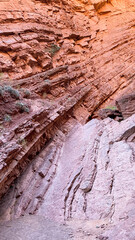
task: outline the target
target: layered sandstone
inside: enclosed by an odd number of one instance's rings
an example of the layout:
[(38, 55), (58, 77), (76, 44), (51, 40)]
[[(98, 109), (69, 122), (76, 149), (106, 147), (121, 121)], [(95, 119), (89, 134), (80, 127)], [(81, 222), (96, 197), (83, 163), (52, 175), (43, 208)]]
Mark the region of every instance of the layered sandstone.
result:
[[(13, 2), (9, 1), (1, 4), (0, 48), (1, 54), (1, 64), (2, 80), (9, 79), (18, 86), (30, 88), (42, 97), (44, 90), (42, 84), (46, 77), (46, 73), (44, 73), (42, 79), (35, 73), (46, 72), (48, 69), (54, 69), (54, 73), (47, 77), (50, 81), (50, 94), (46, 96), (46, 100), (54, 100), (61, 103), (60, 100), (64, 101), (73, 97), (75, 99), (74, 94), (83, 90), (83, 98), (76, 108), (74, 113), (81, 121), (88, 112), (92, 113), (98, 106), (111, 96), (115, 96), (115, 92), (119, 89), (123, 90), (127, 85), (129, 93), (134, 87), (134, 43), (134, 11), (135, 7), (133, 1), (123, 1), (117, 0), (108, 1), (104, 0), (82, 1), (46, 1), (26, 1), (21, 2), (17, 0)], [(63, 66), (62, 72), (56, 69), (61, 66)], [(31, 75), (32, 79), (23, 79)], [(81, 111), (83, 111), (83, 117), (79, 116)]]
[[(123, 170), (132, 185), (134, 177), (130, 175), (131, 170), (134, 160), (134, 116), (120, 123), (110, 120), (98, 121), (94, 120), (86, 126), (82, 126), (87, 120), (97, 116), (97, 111), (111, 104), (114, 105), (115, 100), (127, 93), (131, 94), (135, 90), (134, 71), (135, 51), (134, 44), (135, 30), (135, 5), (133, 0), (89, 0), (49, 1), (27, 0), (21, 1), (17, 0), (9, 1), (0, 2), (0, 115), (0, 193), (2, 208), (1, 216), (5, 219), (10, 219), (18, 217), (26, 213), (44, 212), (47, 217), (59, 219), (77, 218), (90, 220), (92, 218), (112, 220), (113, 216), (115, 224), (124, 210), (119, 207), (119, 198), (124, 200), (125, 207), (131, 205), (125, 196), (116, 196), (117, 190), (120, 194), (123, 190), (116, 184), (113, 191), (114, 177), (116, 175), (116, 181), (120, 181), (124, 184)], [(125, 165), (125, 170), (121, 169), (121, 179), (117, 171), (117, 165), (119, 161), (118, 156)], [(121, 151), (125, 151), (127, 162), (122, 157), (117, 154)], [(125, 117), (129, 117), (134, 111), (134, 105), (132, 109)], [(93, 190), (94, 183), (102, 189)], [(133, 188), (129, 190), (129, 195), (134, 195)], [(115, 216), (114, 209), (115, 203), (118, 207)], [(58, 199), (58, 205), (53, 202), (54, 198)], [(112, 228), (110, 236), (115, 239)], [(103, 201), (102, 206), (98, 206), (99, 200)], [(52, 208), (46, 206), (52, 201)], [(124, 229), (125, 222), (119, 226)], [(6, 202), (9, 207), (2, 206)], [(25, 171), (24, 176), (18, 177)], [(53, 196), (52, 189), (56, 189)], [(102, 156), (105, 162), (101, 163)], [(130, 169), (126, 174), (126, 168)], [(123, 107), (120, 111), (125, 111)], [(100, 149), (100, 144), (104, 150)], [(103, 207), (105, 204), (106, 211)]]
[[(135, 115), (133, 115), (120, 123), (108, 118), (104, 120), (100, 120), (94, 119), (83, 126), (75, 121), (70, 119), (67, 125), (75, 125), (69, 132), (67, 138), (61, 131), (57, 132), (57, 136), (40, 153), (32, 162), (24, 173), (15, 183), (5, 196), (0, 205), (0, 209), (1, 219), (10, 220), (26, 214), (36, 214), (38, 219), (40, 215), (56, 223), (70, 220), (67, 224), (72, 228), (74, 239), (89, 239), (90, 235), (92, 239), (112, 239), (117, 240), (121, 238), (124, 240), (134, 240), (135, 221), (134, 206), (134, 197), (135, 189), (134, 185), (135, 173)], [(86, 236), (83, 232), (84, 227), (87, 229)], [(57, 234), (51, 239), (57, 239)], [(33, 220), (31, 224), (35, 224)], [(48, 231), (47, 226), (45, 232)]]
[[(21, 167), (19, 167), (20, 162), (30, 162), (29, 157), (34, 156), (50, 138), (54, 135), (54, 130), (56, 123), (63, 119), (67, 120), (67, 115), (73, 116), (81, 122), (85, 123), (89, 115), (91, 115), (103, 104), (107, 104), (107, 100), (111, 101), (124, 92), (130, 92), (134, 90), (134, 23), (134, 11), (135, 7), (132, 1), (71, 1), (67, 2), (63, 1), (26, 1), (21, 2), (17, 1), (0, 2), (0, 22), (1, 20), (0, 31), (1, 83), (2, 93), (0, 95), (1, 117), (1, 137), (0, 141), (1, 153), (1, 186), (6, 186), (5, 182), (11, 182), (19, 174)], [(14, 90), (18, 89), (20, 95), (18, 99), (8, 92), (3, 89), (5, 84), (12, 87)], [(25, 105), (29, 107), (29, 114), (17, 112), (18, 101), (21, 106)], [(24, 98), (23, 89), (31, 92), (30, 98)], [(10, 116), (12, 120), (6, 123), (3, 119), (10, 120)], [(15, 166), (18, 173), (14, 173)], [(45, 134), (44, 133), (49, 131), (53, 133)]]

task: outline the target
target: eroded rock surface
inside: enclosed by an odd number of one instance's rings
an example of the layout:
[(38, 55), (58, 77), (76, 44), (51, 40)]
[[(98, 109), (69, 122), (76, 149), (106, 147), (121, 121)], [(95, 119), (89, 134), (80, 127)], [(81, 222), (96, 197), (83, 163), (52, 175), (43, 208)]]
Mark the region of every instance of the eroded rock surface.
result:
[[(74, 0), (65, 1), (53, 0), (49, 1), (27, 0), (21, 1), (0, 1), (0, 191), (1, 205), (0, 210), (1, 220), (8, 220), (17, 218), (24, 214), (40, 214), (48, 218), (63, 222), (70, 219), (75, 231), (74, 238), (83, 239), (99, 237), (99, 239), (133, 239), (134, 232), (130, 230), (134, 227), (134, 164), (135, 150), (134, 141), (135, 135), (134, 98), (131, 111), (119, 100), (118, 107), (126, 119), (120, 123), (107, 118), (103, 121), (93, 120), (82, 126), (88, 119), (96, 116), (99, 109), (103, 108), (125, 94), (134, 92), (135, 88), (134, 74), (135, 70), (134, 66), (135, 56), (134, 51), (135, 27), (135, 5), (133, 0), (91, 0), (86, 1), (80, 0)], [(75, 224), (76, 219), (85, 220), (84, 229), (78, 230), (78, 226), (82, 225), (82, 222)]]
[(122, 114), (125, 119), (129, 117), (133, 114), (135, 113), (135, 94), (133, 93), (122, 97), (116, 101), (116, 104), (119, 110), (119, 112), (120, 110)]
[(123, 120), (123, 116), (121, 112), (120, 111), (116, 109), (117, 110), (109, 109), (110, 108), (106, 109), (108, 108), (99, 110), (98, 115), (100, 119), (104, 119), (108, 117), (111, 117), (109, 118), (114, 119), (118, 121), (122, 121)]
[(83, 123), (99, 109), (105, 106), (108, 101), (112, 101), (120, 95), (131, 92), (135, 89), (134, 72), (134, 62), (135, 58), (134, 49), (134, 42), (135, 6), (133, 0), (115, 1), (83, 1), (79, 0), (73, 1), (22, 1), (17, 0), (0, 2), (0, 72), (0, 107), (1, 111), (0, 116), (0, 182), (1, 196), (5, 193), (13, 181), (25, 168), (30, 161), (55, 134), (57, 126), (73, 117)]
[(26, 216), (19, 219), (15, 220), (11, 222), (7, 222), (6, 224), (0, 224), (0, 239), (3, 240), (5, 239), (6, 240), (10, 239), (15, 240), (23, 239), (30, 240), (58, 240), (62, 239), (63, 240), (67, 240), (72, 239), (72, 231), (71, 229), (64, 226), (64, 225), (53, 222), (46, 219), (42, 216)]
[[(130, 92), (135, 88), (134, 81), (134, 63), (135, 59), (134, 48), (134, 42), (135, 6), (133, 0), (112, 0), (108, 1), (104, 0), (86, 1), (79, 0), (71, 1), (45, 1), (27, 0), (23, 1), (15, 0), (14, 2), (10, 1), (0, 2), (0, 58), (1, 80), (7, 80), (13, 85), (30, 89), (34, 92), (38, 93), (40, 98), (44, 97), (51, 100), (56, 101), (60, 104), (68, 99), (69, 102), (75, 101), (75, 95), (80, 92), (81, 99), (77, 100), (78, 104), (74, 111), (75, 116), (82, 121), (107, 99), (114, 96), (116, 92)], [(44, 81), (48, 79), (50, 91), (48, 95)], [(52, 72), (45, 72), (50, 69)], [(44, 72), (40, 75), (35, 75), (42, 72)]]
[[(92, 224), (96, 224), (97, 228), (101, 228), (103, 236), (91, 230), (89, 234), (92, 234), (100, 239), (118, 239), (122, 236), (124, 240), (134, 240), (134, 199), (135, 189), (134, 185), (135, 175), (135, 114), (129, 118), (121, 122), (114, 121), (108, 118), (104, 120), (100, 120), (94, 119), (83, 126), (77, 122), (66, 138), (64, 135), (60, 142), (60, 137), (48, 145), (35, 159), (24, 173), (16, 182), (2, 201), (1, 204), (1, 219), (7, 220), (21, 216), (23, 214), (32, 214), (41, 215), (52, 220), (62, 222), (66, 221), (83, 220)], [(107, 235), (107, 238), (102, 237)]]

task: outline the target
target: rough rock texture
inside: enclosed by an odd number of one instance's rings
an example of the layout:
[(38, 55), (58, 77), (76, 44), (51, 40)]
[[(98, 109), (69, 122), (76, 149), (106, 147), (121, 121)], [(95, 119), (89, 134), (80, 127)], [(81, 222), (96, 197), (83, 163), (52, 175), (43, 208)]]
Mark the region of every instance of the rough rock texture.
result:
[[(0, 67), (1, 71), (0, 78), (0, 106), (1, 110), (0, 121), (0, 182), (1, 196), (5, 193), (13, 181), (23, 170), (32, 159), (49, 140), (55, 135), (57, 126), (61, 128), (61, 122), (66, 122), (71, 116), (79, 120), (80, 122), (85, 123), (89, 115), (92, 116), (98, 108), (117, 97), (125, 92), (131, 92), (135, 89), (134, 72), (134, 59), (135, 61), (134, 46), (135, 6), (133, 0), (125, 1), (118, 1), (114, 0), (108, 1), (46, 1), (22, 1), (17, 0), (0, 2)], [(12, 93), (16, 91), (20, 92), (18, 99)], [(25, 96), (26, 90), (30, 90), (30, 97)], [(2, 90), (8, 85), (13, 90)], [(21, 111), (25, 107), (29, 107), (29, 111)], [(18, 104), (21, 109), (18, 112)]]
[[(110, 119), (100, 120), (94, 119), (83, 126), (74, 122), (75, 126), (65, 138), (63, 135), (60, 142), (60, 136), (56, 139), (43, 150), (40, 153), (33, 161), (24, 173), (16, 182), (2, 200), (0, 209), (1, 213), (1, 219), (6, 220), (18, 217), (24, 214), (32, 214), (41, 215), (50, 220), (61, 222), (69, 220), (83, 220), (92, 224), (96, 227), (102, 228), (102, 234), (98, 235), (98, 233), (90, 231), (90, 235), (99, 237), (99, 239), (124, 239), (133, 240), (134, 236), (135, 223), (134, 206), (135, 189), (134, 185), (135, 177), (135, 114), (129, 118), (119, 123), (119, 122)], [(107, 238), (102, 237), (107, 235)]]
[(135, 94), (133, 93), (129, 95), (127, 95), (122, 97), (116, 101), (116, 104), (119, 110), (119, 112), (120, 110), (124, 118), (125, 119), (129, 117), (133, 114), (135, 113)]
[[(94, 228), (96, 232), (91, 233), (93, 237), (97, 236), (96, 225), (98, 221), (102, 227), (107, 229), (104, 237), (99, 230), (100, 239), (106, 239), (108, 235), (112, 239), (122, 238), (132, 239), (132, 229), (134, 222), (132, 218), (134, 205), (133, 201), (134, 197), (134, 136), (135, 126), (134, 115), (121, 123), (108, 119), (103, 121), (93, 120), (84, 126), (80, 125), (86, 122), (88, 118), (96, 117), (99, 109), (105, 107), (126, 93), (133, 93), (135, 89), (135, 70), (134, 66), (135, 56), (134, 42), (135, 34), (135, 4), (133, 0), (71, 0), (67, 1), (52, 0), (48, 1), (28, 0), (16, 0), (12, 1), (0, 1), (0, 176), (1, 220), (7, 220), (18, 217), (26, 213), (37, 214), (42, 214), (47, 217), (63, 221), (69, 219), (87, 219)], [(129, 117), (129, 112), (124, 110), (120, 101), (118, 101), (121, 111), (125, 112), (124, 118)], [(77, 231), (81, 240), (86, 237), (82, 232)], [(123, 229), (121, 234), (119, 229)], [(133, 109), (130, 114), (134, 113)]]
[(105, 108), (107, 109), (103, 109), (99, 110), (98, 115), (100, 119), (104, 119), (108, 117), (111, 117), (109, 118), (114, 119), (118, 121), (122, 121), (123, 120), (123, 116), (121, 112), (117, 110), (109, 109)]
[(6, 224), (0, 224), (0, 239), (3, 240), (9, 240), (7, 239), (16, 240), (22, 239), (31, 240), (61, 240), (59, 239), (66, 240), (73, 239), (72, 237), (71, 239), (72, 233), (72, 231), (68, 228), (64, 226), (54, 222), (48, 220), (41, 216), (35, 217), (37, 216), (28, 216), (15, 220), (11, 222), (7, 222)]
[[(10, 78), (10, 81), (17, 79), (16, 85), (30, 88), (41, 95), (46, 91), (43, 82), (46, 78), (50, 80), (50, 94), (47, 98), (59, 101), (62, 97), (66, 100), (82, 90), (84, 98), (76, 109), (75, 114), (81, 120), (88, 111), (91, 113), (103, 102), (115, 93), (119, 89), (123, 90), (127, 86), (129, 92), (135, 88), (133, 80), (134, 78), (134, 40), (135, 8), (133, 0), (112, 0), (108, 1), (104, 0), (88, 1), (77, 0), (73, 1), (37, 1), (27, 0), (23, 1), (15, 0), (14, 2), (10, 1), (0, 2), (0, 55), (1, 53), (0, 69), (3, 74), (0, 78), (5, 79)], [(43, 73), (41, 79), (38, 74), (34, 77), (33, 75), (43, 71), (45, 72), (49, 69), (54, 69), (53, 75)], [(20, 81), (19, 79), (24, 78), (30, 76), (33, 78)], [(56, 68), (63, 65), (61, 72)], [(80, 108), (83, 113), (80, 117)]]
[[(116, 105), (112, 106), (111, 105), (103, 109), (100, 109), (98, 112), (98, 116), (100, 119), (104, 119), (108, 117), (109, 117), (118, 121), (122, 121), (122, 120), (127, 118), (131, 116), (135, 113), (135, 96), (134, 92), (131, 94), (125, 95), (115, 101), (115, 104)], [(88, 120), (91, 120), (91, 116), (89, 116)]]

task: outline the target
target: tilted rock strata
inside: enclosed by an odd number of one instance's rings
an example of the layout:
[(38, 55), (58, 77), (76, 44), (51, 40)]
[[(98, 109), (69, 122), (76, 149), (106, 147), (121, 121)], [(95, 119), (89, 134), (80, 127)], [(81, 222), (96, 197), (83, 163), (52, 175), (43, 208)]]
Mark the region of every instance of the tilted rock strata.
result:
[(121, 111), (123, 116), (125, 119), (129, 117), (130, 116), (135, 113), (135, 95), (133, 92), (132, 94), (126, 95), (122, 97), (116, 101), (116, 104), (119, 110), (120, 111)]
[(0, 182), (1, 195), (5, 193), (15, 178), (24, 170), (27, 165), (49, 140), (55, 136), (57, 125), (58, 123), (60, 129), (61, 121), (65, 122), (71, 117), (78, 119), (80, 122), (85, 123), (89, 115), (91, 115), (101, 106), (105, 104), (107, 99), (111, 100), (119, 94), (126, 92), (130, 92), (135, 89), (134, 72), (134, 24), (135, 26), (134, 15), (135, 7), (133, 1), (67, 1), (26, 1), (21, 2), (16, 0), (13, 2), (0, 2), (0, 76), (1, 86), (7, 84), (20, 91), (22, 89), (29, 89), (32, 93), (31, 98), (25, 99), (21, 94), (20, 101), (28, 105), (30, 109), (29, 114), (25, 113), (20, 114), (16, 111), (15, 107), (17, 100), (5, 95), (5, 99), (0, 95), (0, 108), (2, 109), (0, 119), (4, 119), (5, 114), (11, 114), (12, 120), (10, 123), (0, 123), (0, 162)]
[[(134, 239), (133, 233), (134, 215), (134, 202), (135, 154), (135, 114), (129, 118), (119, 123), (108, 118), (104, 120), (93, 120), (83, 126), (72, 120), (68, 124), (75, 125), (66, 138), (60, 131), (57, 137), (43, 150), (39, 154), (21, 177), (19, 177), (14, 186), (8, 193), (3, 200), (1, 204), (1, 218), (8, 219), (18, 217), (23, 214), (28, 213), (42, 215), (50, 219), (58, 221), (81, 219), (91, 221), (96, 221), (100, 220), (104, 226), (104, 236), (109, 237), (106, 239), (119, 239), (122, 231), (122, 238), (127, 240), (126, 236), (129, 236), (128, 240)], [(100, 236), (99, 239), (105, 239)]]
[[(1, 199), (0, 208), (1, 220), (13, 219), (27, 213), (41, 215), (57, 221), (71, 220), (71, 224), (76, 219), (98, 222), (104, 233), (103, 234), (91, 233), (100, 239), (117, 240), (121, 238), (130, 240), (134, 240), (134, 184), (135, 138), (135, 115), (119, 123), (108, 118), (102, 121), (93, 120), (83, 126), (78, 121), (85, 123), (89, 115), (91, 116), (97, 110), (125, 93), (130, 93), (135, 90), (134, 71), (134, 62), (135, 58), (134, 49), (135, 4), (132, 0), (128, 1), (113, 0), (69, 1), (24, 1), (0, 2), (0, 86), (10, 85), (20, 93), (19, 100), (7, 93), (0, 94), (0, 108), (2, 109), (0, 119), (0, 177), (0, 197), (5, 196)], [(15, 107), (18, 100), (27, 104), (30, 109), (29, 113), (18, 113)], [(13, 120), (9, 123), (3, 123), (4, 114), (11, 114)], [(22, 89), (31, 91), (31, 96), (26, 99), (22, 93)], [(129, 114), (123, 109), (125, 118), (134, 113), (134, 109)]]
[[(109, 117), (118, 121), (122, 121), (122, 120), (127, 118), (131, 116), (135, 113), (135, 94), (134, 92), (131, 94), (125, 95), (115, 101), (115, 105), (113, 106), (109, 106), (104, 109), (100, 109), (98, 112), (98, 116), (100, 119), (104, 119), (108, 117)], [(90, 117), (87, 119), (90, 120)]]
[[(117, 91), (119, 88), (122, 89), (128, 86), (128, 92), (135, 86), (133, 82), (134, 76), (134, 23), (134, 13), (135, 7), (133, 1), (93, 1), (69, 1), (68, 3), (64, 1), (29, 1), (25, 0), (20, 4), (17, 0), (13, 3), (9, 2), (0, 3), (1, 9), (1, 22), (0, 31), (1, 39), (0, 43), (1, 55), (1, 64), (0, 69), (3, 74), (2, 78), (20, 79), (54, 68), (67, 65), (68, 69), (63, 73), (57, 73), (57, 90), (53, 83), (56, 76), (49, 77), (51, 88), (50, 94), (53, 99), (58, 100), (69, 93), (70, 97), (77, 91), (86, 86), (90, 89), (88, 94), (77, 108), (74, 114), (79, 118), (79, 107), (83, 111), (92, 113), (97, 107)], [(34, 84), (43, 85), (36, 75), (33, 79)], [(61, 47), (57, 52), (55, 46)], [(27, 87), (32, 88), (33, 82)], [(61, 83), (61, 77), (65, 79)], [(25, 86), (25, 79), (23, 85)]]

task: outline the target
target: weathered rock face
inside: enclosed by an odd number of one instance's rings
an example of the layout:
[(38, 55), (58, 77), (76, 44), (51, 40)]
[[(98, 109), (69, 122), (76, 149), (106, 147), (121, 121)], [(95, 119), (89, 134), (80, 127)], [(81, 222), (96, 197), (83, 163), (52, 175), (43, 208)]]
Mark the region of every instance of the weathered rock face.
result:
[[(135, 8), (133, 0), (124, 1), (118, 0), (112, 0), (108, 1), (104, 0), (82, 1), (53, 1), (22, 1), (14, 0), (16, 1), (0, 2), (0, 19), (1, 23), (0, 30), (0, 48), (1, 64), (0, 69), (3, 74), (2, 79), (21, 79), (51, 69), (61, 66), (65, 67), (60, 73), (59, 70), (48, 76), (50, 83), (50, 94), (45, 97), (59, 102), (61, 98), (65, 98), (62, 101), (72, 98), (77, 92), (81, 92), (80, 96), (83, 96), (83, 101), (78, 102), (78, 106), (74, 109), (74, 113), (79, 119), (83, 121), (84, 116), (88, 115), (88, 111), (91, 113), (103, 102), (115, 93), (118, 89), (122, 90), (127, 86), (129, 92), (135, 88), (133, 80), (134, 78), (134, 24)], [(21, 81), (16, 81), (16, 86), (21, 86), (29, 88), (43, 96), (45, 89), (43, 89), (43, 82), (46, 78), (46, 73), (42, 80), (38, 75), (32, 78)], [(82, 116), (79, 115), (81, 110)]]
[(104, 109), (100, 109), (98, 112), (98, 116), (100, 119), (104, 119), (108, 117), (109, 117), (118, 121), (122, 121), (122, 120), (127, 118), (131, 116), (135, 113), (135, 94), (133, 93), (131, 94), (125, 95), (120, 98), (116, 100), (115, 105), (116, 106), (109, 106)]
[(109, 118), (114, 119), (118, 121), (122, 121), (123, 120), (123, 116), (122, 113), (117, 110), (109, 109), (100, 109), (98, 114), (100, 119), (104, 119), (108, 117), (111, 117)]
[(23, 169), (22, 164), (25, 166), (39, 151), (45, 143), (55, 135), (55, 129), (57, 125), (61, 126), (60, 121), (65, 121), (72, 116), (81, 122), (85, 123), (89, 115), (93, 114), (99, 107), (105, 104), (107, 99), (112, 101), (120, 94), (130, 92), (135, 89), (134, 72), (134, 25), (135, 7), (133, 1), (67, 1), (26, 1), (17, 1), (0, 2), (0, 65), (1, 72), (0, 101), (1, 114), (0, 119), (0, 130), (1, 180), (0, 184), (1, 194), (4, 193), (10, 184)]
[[(1, 201), (1, 219), (9, 219), (18, 217), (25, 213), (42, 214), (47, 217), (62, 221), (66, 219), (86, 219), (103, 226), (107, 224), (105, 236), (100, 233), (99, 239), (106, 239), (109, 233), (109, 239), (116, 239), (121, 237), (119, 229), (126, 229), (127, 233), (121, 234), (130, 234), (128, 240), (133, 239), (130, 232), (133, 221), (132, 217), (134, 205), (133, 201), (134, 197), (134, 132), (135, 128), (134, 107), (129, 112), (122, 101), (118, 101), (118, 107), (124, 118), (134, 115), (121, 123), (107, 119), (102, 121), (94, 120), (84, 126), (80, 125), (85, 123), (89, 116), (95, 116), (98, 109), (108, 105), (124, 94), (131, 93), (135, 90), (134, 71), (135, 56), (134, 52), (135, 24), (135, 5), (133, 0), (91, 0), (47, 1), (27, 0), (21, 1), (15, 0), (0, 2), (0, 126), (0, 198), (3, 197)], [(117, 231), (112, 227), (117, 225)], [(98, 236), (96, 231), (93, 236)]]
[(127, 95), (122, 97), (116, 101), (116, 104), (119, 110), (120, 111), (121, 111), (123, 116), (125, 119), (129, 117), (130, 116), (135, 113), (135, 94), (129, 94), (131, 95)]
[[(101, 120), (94, 119), (85, 125), (77, 124), (74, 119), (75, 126), (66, 138), (59, 131), (58, 138), (55, 139), (44, 149), (41, 152), (23, 174), (16, 182), (2, 201), (1, 206), (1, 218), (6, 219), (15, 218), (25, 214), (34, 214), (43, 216), (54, 221), (75, 220), (86, 220), (96, 228), (96, 225), (103, 230), (103, 235), (109, 238), (102, 238), (99, 235), (99, 239), (118, 239), (122, 236), (124, 240), (134, 240), (134, 234), (133, 230), (135, 225), (134, 207), (134, 197), (135, 189), (134, 185), (135, 171), (135, 114), (133, 116), (121, 122), (109, 119)], [(92, 236), (98, 236), (98, 232), (89, 230)]]

